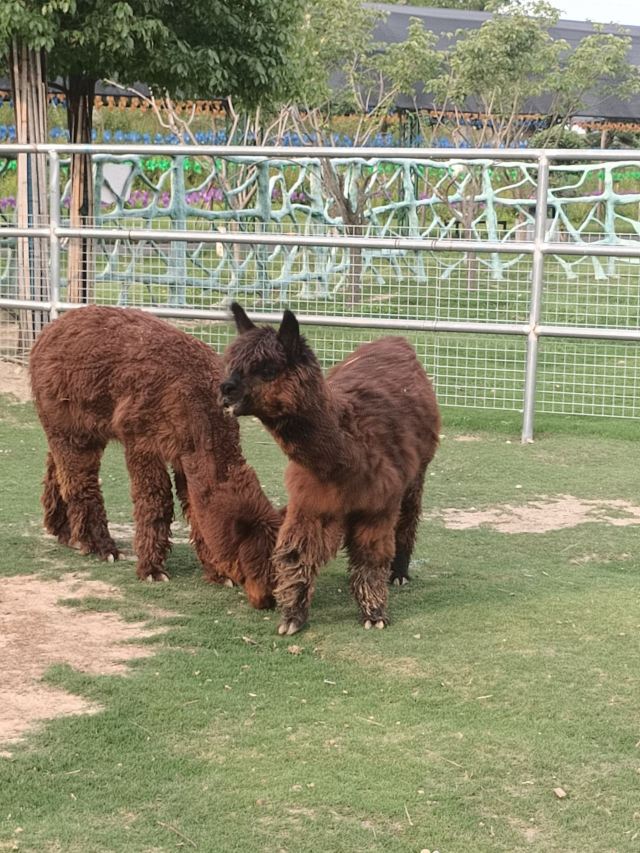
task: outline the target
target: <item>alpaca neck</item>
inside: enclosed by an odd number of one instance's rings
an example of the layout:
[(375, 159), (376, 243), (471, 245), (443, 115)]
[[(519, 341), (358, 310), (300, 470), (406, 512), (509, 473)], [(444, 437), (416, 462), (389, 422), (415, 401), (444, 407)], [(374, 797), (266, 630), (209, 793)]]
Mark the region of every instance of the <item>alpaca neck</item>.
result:
[(265, 424), (288, 457), (293, 461), (312, 471), (322, 480), (334, 480), (346, 475), (353, 466), (356, 449), (341, 425), (340, 410), (321, 374), (316, 381), (306, 385), (304, 400), (295, 414), (264, 420)]

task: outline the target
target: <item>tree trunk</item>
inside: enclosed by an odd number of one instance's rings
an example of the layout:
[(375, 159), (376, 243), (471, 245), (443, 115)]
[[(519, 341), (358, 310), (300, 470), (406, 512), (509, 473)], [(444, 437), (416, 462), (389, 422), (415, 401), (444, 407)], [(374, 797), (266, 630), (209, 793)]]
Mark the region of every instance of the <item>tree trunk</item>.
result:
[[(475, 201), (475, 187), (473, 190), (473, 196), (464, 198), (462, 202), (462, 218), (461, 222), (463, 232), (462, 239), (473, 239), (473, 223), (477, 214), (477, 207)], [(476, 252), (471, 251), (466, 253), (467, 285), (468, 290), (477, 290), (480, 279), (480, 259)]]
[[(607, 128), (602, 128), (600, 136), (600, 148), (604, 150), (609, 147), (609, 133)], [(603, 202), (599, 202), (596, 207), (596, 216), (604, 223), (606, 215), (606, 204)], [(602, 198), (604, 191), (604, 181), (602, 177), (598, 178), (597, 192)]]
[[(331, 161), (323, 157), (321, 164), (322, 187), (336, 205), (340, 213), (344, 228), (344, 233), (349, 237), (361, 237), (363, 233), (365, 200), (365, 193), (362, 181), (362, 173), (361, 168), (357, 176), (346, 174), (338, 175)], [(346, 293), (349, 304), (354, 305), (361, 301), (362, 295), (363, 254), (362, 248), (350, 247), (348, 251), (348, 258), (346, 278)]]
[[(16, 122), (16, 142), (21, 143), (47, 143), (47, 96), (45, 55), (43, 51), (30, 49), (21, 41), (14, 39), (8, 52)], [(22, 227), (35, 227), (45, 224), (48, 210), (47, 197), (46, 154), (18, 154), (17, 159), (17, 226)], [(48, 243), (44, 238), (20, 237), (17, 241), (17, 270), (18, 298), (45, 301), (49, 298)], [(18, 312), (18, 356), (22, 357), (28, 352), (37, 334), (46, 322), (46, 312), (24, 310)]]
[[(67, 113), (70, 142), (89, 144), (92, 140), (92, 116), (95, 86), (95, 80), (80, 76), (73, 75), (68, 78), (67, 87)], [(93, 176), (91, 154), (72, 154), (71, 161), (71, 186), (69, 204), (70, 227), (78, 227), (84, 225), (90, 228), (94, 223), (94, 195)], [(69, 302), (88, 303), (93, 294), (94, 262), (93, 240), (85, 237), (78, 237), (69, 239), (68, 254), (67, 285), (67, 298)]]

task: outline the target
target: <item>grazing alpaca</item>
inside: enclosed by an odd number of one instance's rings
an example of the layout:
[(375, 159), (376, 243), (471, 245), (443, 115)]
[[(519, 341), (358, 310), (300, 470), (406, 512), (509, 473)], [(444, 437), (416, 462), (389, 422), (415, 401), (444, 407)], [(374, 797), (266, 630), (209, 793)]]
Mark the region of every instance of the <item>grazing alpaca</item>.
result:
[(294, 634), (306, 622), (317, 571), (345, 544), (349, 557), (350, 583), (365, 628), (387, 625), (387, 580), (405, 583), (418, 525), (425, 472), (436, 451), (440, 426), (439, 410), (432, 386), (408, 341), (393, 336), (359, 346), (346, 360), (332, 368), (325, 380), (317, 358), (301, 336), (295, 315), (286, 310), (279, 330), (255, 326), (236, 302), (231, 306), (239, 335), (224, 353), (225, 379), (221, 386), (224, 408), (235, 415), (255, 415), (267, 427), (290, 460), (285, 476), (289, 502), (273, 555), (276, 575), (275, 598), (283, 613), (278, 633)]
[(273, 606), (271, 556), (281, 518), (262, 492), (254, 470), (247, 465), (240, 450), (238, 426), (221, 413), (217, 389), (221, 378), (221, 358), (201, 341), (140, 310), (91, 306), (70, 311), (46, 327), (37, 339), (30, 356), (31, 381), (36, 408), (49, 443), (42, 500), (46, 529), (62, 542), (113, 562), (119, 552), (109, 533), (98, 473), (105, 445), (114, 438), (123, 444), (130, 478), (136, 526), (134, 547), (138, 557), (137, 574), (143, 580), (166, 581), (165, 559), (170, 547), (170, 526), (173, 519), (173, 495), (167, 465), (173, 469), (177, 495), (191, 527), (191, 538), (208, 581), (242, 583), (253, 607)]

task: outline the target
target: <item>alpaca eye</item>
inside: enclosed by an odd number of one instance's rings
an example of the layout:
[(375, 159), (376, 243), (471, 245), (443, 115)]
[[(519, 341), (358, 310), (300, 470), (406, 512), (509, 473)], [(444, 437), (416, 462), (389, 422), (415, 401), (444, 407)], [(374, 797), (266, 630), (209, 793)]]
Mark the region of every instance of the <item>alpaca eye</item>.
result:
[(269, 381), (274, 380), (277, 374), (277, 371), (275, 367), (271, 365), (266, 365), (261, 367), (258, 372), (261, 379), (265, 381)]

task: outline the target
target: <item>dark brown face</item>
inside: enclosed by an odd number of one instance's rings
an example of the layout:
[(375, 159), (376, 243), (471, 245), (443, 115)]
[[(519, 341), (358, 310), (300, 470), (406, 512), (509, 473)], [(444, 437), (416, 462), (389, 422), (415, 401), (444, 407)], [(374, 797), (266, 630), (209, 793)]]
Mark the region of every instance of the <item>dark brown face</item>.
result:
[(240, 306), (234, 303), (232, 307), (239, 335), (227, 348), (223, 357), (223, 380), (220, 386), (221, 400), (225, 411), (236, 416), (251, 415), (268, 418), (278, 417), (295, 408), (295, 384), (296, 356), (305, 346), (294, 315), (287, 311), (279, 331), (269, 327), (257, 327), (249, 319)]
[(273, 409), (273, 401), (269, 402), (272, 391), (276, 392), (276, 387), (287, 371), (287, 359), (274, 330), (270, 328), (255, 329), (238, 337), (227, 349), (224, 355), (223, 379), (220, 388), (224, 410), (236, 416), (249, 415), (259, 415)]

